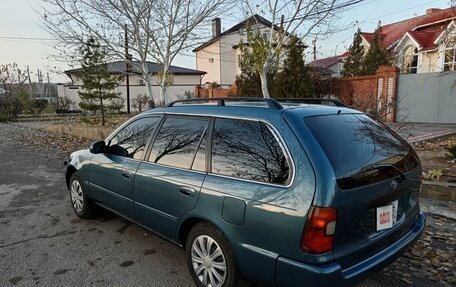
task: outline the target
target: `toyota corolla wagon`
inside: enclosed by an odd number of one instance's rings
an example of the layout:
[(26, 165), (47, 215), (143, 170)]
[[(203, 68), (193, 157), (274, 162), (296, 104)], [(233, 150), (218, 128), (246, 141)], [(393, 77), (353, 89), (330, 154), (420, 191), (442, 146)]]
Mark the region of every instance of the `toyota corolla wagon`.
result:
[(93, 218), (96, 206), (101, 206), (145, 227), (185, 249), (189, 271), (197, 286), (244, 286), (253, 280), (279, 286), (340, 286), (352, 284), (388, 265), (404, 252), (423, 233), (426, 217), (420, 210), (418, 202), (421, 182), (421, 165), (416, 153), (406, 142), (384, 125), (359, 112), (332, 101), (333, 106), (297, 103), (255, 98), (186, 99), (142, 113), (126, 122), (103, 141), (92, 144), (91, 148), (72, 153), (65, 173), (74, 212), (81, 218)]

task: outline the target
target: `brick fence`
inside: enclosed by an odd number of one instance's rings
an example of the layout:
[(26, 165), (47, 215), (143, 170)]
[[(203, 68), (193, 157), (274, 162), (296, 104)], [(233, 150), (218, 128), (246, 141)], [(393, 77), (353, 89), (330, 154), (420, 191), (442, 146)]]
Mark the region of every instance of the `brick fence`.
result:
[(232, 92), (232, 89), (214, 88), (205, 88), (198, 86), (195, 89), (195, 96), (198, 98), (213, 98), (228, 97), (230, 96), (230, 92)]
[(399, 71), (398, 67), (386, 66), (380, 66), (375, 75), (362, 76), (347, 78), (339, 78), (334, 81), (332, 91), (337, 97), (348, 105), (356, 109), (364, 111), (375, 116), (380, 119), (393, 122), (396, 122), (397, 104), (397, 86)]

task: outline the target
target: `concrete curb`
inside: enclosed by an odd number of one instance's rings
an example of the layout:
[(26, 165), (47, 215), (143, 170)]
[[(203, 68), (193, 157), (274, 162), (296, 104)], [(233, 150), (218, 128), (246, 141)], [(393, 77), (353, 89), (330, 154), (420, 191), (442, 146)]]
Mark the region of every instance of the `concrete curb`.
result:
[(427, 213), (432, 215), (436, 215), (440, 216), (456, 221), (456, 212), (452, 210), (451, 206), (455, 204), (454, 202), (450, 202), (438, 201), (430, 199), (424, 199), (424, 198), (420, 200), (420, 204), (421, 210)]
[(429, 198), (438, 200), (451, 201), (456, 201), (456, 184), (453, 183), (441, 182), (423, 181), (421, 191), (419, 195), (425, 198)]
[(406, 138), (408, 139), (405, 140), (411, 144), (419, 144), (428, 141), (433, 141), (433, 140), (446, 138), (456, 134), (456, 132), (454, 131), (441, 131), (443, 132), (431, 133), (426, 134), (419, 136)]
[(115, 129), (104, 127), (77, 127), (57, 125), (50, 125), (45, 128), (51, 132), (58, 132), (63, 133), (74, 136), (87, 138), (95, 141), (98, 140), (103, 140)]

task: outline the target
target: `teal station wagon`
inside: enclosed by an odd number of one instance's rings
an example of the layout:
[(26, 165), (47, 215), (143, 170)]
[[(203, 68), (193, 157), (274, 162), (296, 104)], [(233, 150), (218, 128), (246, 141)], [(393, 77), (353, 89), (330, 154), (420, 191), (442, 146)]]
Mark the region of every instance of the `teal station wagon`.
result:
[(242, 286), (253, 280), (279, 286), (340, 286), (353, 284), (393, 262), (423, 233), (426, 217), (420, 210), (418, 202), (421, 182), (421, 166), (416, 153), (406, 142), (385, 126), (362, 113), (345, 107), (335, 101), (329, 106), (254, 98), (186, 99), (142, 113), (123, 124), (104, 141), (93, 143), (90, 149), (72, 153), (65, 173), (74, 211), (81, 219), (94, 217), (96, 206), (104, 207), (147, 228), (184, 248), (190, 273), (197, 286)]

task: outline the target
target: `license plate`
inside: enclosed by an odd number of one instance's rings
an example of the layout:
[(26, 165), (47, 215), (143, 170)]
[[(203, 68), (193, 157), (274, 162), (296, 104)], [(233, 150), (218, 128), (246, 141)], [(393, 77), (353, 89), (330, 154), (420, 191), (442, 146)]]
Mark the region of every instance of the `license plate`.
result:
[(377, 226), (377, 231), (388, 229), (393, 227), (397, 220), (398, 201), (397, 200), (386, 206), (379, 207), (376, 209), (377, 219), (376, 228)]

